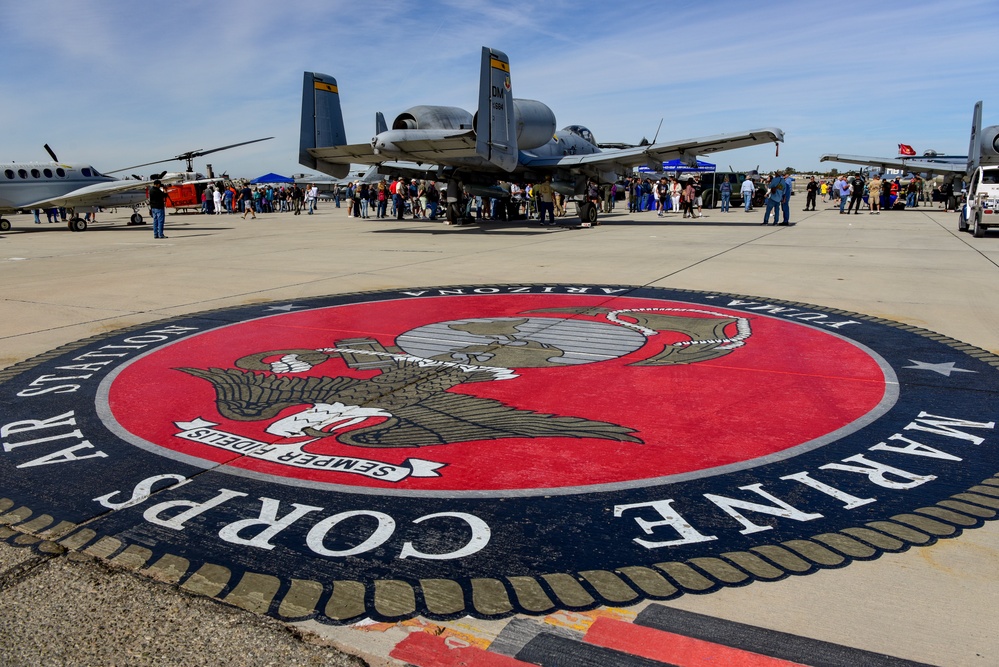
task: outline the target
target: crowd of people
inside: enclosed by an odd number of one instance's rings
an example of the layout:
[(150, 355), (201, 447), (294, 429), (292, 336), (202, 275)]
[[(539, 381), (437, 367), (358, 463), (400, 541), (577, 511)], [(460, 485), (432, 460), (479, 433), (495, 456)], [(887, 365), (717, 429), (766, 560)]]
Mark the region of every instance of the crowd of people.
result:
[(251, 215), (255, 218), (257, 213), (293, 212), (297, 215), (307, 208), (310, 215), (314, 212), (319, 193), (317, 185), (311, 184), (304, 188), (296, 184), (287, 186), (274, 184), (260, 185), (252, 187), (247, 183), (240, 186), (234, 183), (217, 182), (210, 185), (202, 192), (201, 198), (202, 212), (208, 214), (234, 214)]
[(898, 176), (892, 179), (875, 174), (866, 180), (860, 173), (850, 175), (842, 175), (830, 182), (822, 181), (822, 194), (823, 202), (828, 200), (834, 203), (839, 200), (840, 214), (859, 213), (862, 208), (867, 208), (871, 214), (877, 214), (884, 210), (902, 210), (920, 207), (920, 202), (931, 205), (935, 203), (946, 211), (958, 210), (959, 202), (959, 195), (964, 189), (963, 185), (956, 185), (952, 179), (946, 179), (927, 194), (926, 180), (917, 175), (904, 184)]
[[(418, 220), (437, 220), (443, 211), (442, 207), (450, 203), (446, 193), (439, 190), (433, 180), (407, 179), (401, 176), (392, 181), (381, 180), (374, 184), (357, 181), (333, 187), (332, 196), (335, 207), (340, 208), (343, 202), (349, 216), (361, 218), (388, 218), (403, 219), (407, 217)], [(538, 219), (544, 224), (555, 224), (554, 218), (566, 216), (566, 197), (553, 188), (550, 176), (539, 183), (523, 183), (500, 181), (496, 186), (505, 193), (499, 197), (476, 195), (465, 192), (458, 203), (460, 217), (482, 220)], [(609, 212), (614, 208), (617, 191), (617, 184), (600, 188), (592, 181), (587, 184), (585, 198), (595, 205), (603, 207), (604, 212)]]
[[(863, 206), (873, 215), (889, 209), (913, 208), (928, 200), (939, 203), (945, 210), (957, 209), (956, 187), (948, 180), (927, 195), (925, 181), (917, 175), (904, 184), (899, 178), (889, 179), (876, 175), (866, 179), (859, 173), (819, 180), (812, 175), (805, 184), (805, 211), (814, 210), (819, 196), (823, 203), (839, 204), (841, 214), (858, 213)], [(356, 218), (438, 220), (449, 200), (433, 180), (400, 178), (367, 183), (359, 181), (333, 186), (329, 194), (336, 208), (346, 207), (348, 215)], [(619, 199), (626, 200), (629, 212), (655, 211), (659, 217), (675, 214), (692, 219), (703, 217), (703, 193), (705, 188), (699, 175), (654, 177), (637, 175), (618, 184), (600, 185), (591, 180), (585, 186), (583, 199), (607, 214), (614, 210)], [(555, 219), (574, 212), (567, 211), (567, 197), (555, 190), (549, 176), (539, 183), (500, 182), (498, 186), (506, 195), (496, 198), (463, 193), (456, 216), (481, 220), (538, 219), (544, 224), (555, 224)], [(202, 195), (203, 213), (251, 215), (284, 212), (313, 214), (318, 203), (320, 190), (313, 183), (307, 186), (270, 184), (256, 186), (217, 182), (205, 189)], [(794, 192), (793, 178), (789, 171), (759, 178), (751, 173), (740, 184), (726, 175), (712, 182), (722, 214), (730, 211), (733, 195), (740, 194), (745, 212), (749, 212), (762, 201), (765, 209), (763, 224), (768, 224), (772, 211), (775, 224), (789, 224), (790, 198)]]

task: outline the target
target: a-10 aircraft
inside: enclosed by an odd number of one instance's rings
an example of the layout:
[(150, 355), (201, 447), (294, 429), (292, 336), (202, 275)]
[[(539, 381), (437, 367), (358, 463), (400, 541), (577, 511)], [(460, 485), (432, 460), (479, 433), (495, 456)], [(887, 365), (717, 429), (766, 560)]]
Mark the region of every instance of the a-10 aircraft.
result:
[(982, 101), (978, 101), (974, 107), (968, 155), (938, 155), (932, 154), (915, 157), (881, 157), (835, 154), (826, 154), (821, 156), (820, 161), (830, 161), (879, 168), (883, 171), (889, 169), (897, 169), (913, 173), (950, 177), (972, 173), (981, 165), (999, 165), (999, 126), (995, 125), (982, 128)]
[(193, 171), (192, 158), (266, 139), (259, 139), (204, 151), (192, 151), (167, 159), (117, 170), (113, 173), (174, 160), (187, 160), (187, 172), (164, 172), (145, 179), (137, 176), (121, 180), (100, 172), (89, 164), (61, 163), (47, 144), (45, 148), (54, 161), (42, 163), (14, 163), (0, 164), (0, 233), (11, 230), (11, 221), (1, 216), (24, 210), (58, 208), (74, 209), (66, 224), (71, 231), (86, 231), (87, 220), (79, 215), (85, 212), (92, 212), (98, 208), (128, 207), (134, 209), (128, 225), (143, 224), (143, 219), (136, 209), (147, 199), (147, 189), (157, 178), (165, 185), (178, 182), (194, 183), (202, 180)]
[[(376, 135), (369, 143), (347, 144), (336, 78), (324, 74), (305, 72), (304, 79), (299, 163), (338, 178), (346, 176), (351, 163), (378, 165), (379, 174), (430, 178), (448, 183), (447, 221), (456, 223), (464, 212), (459, 203), (463, 191), (475, 196), (502, 197), (510, 194), (497, 186), (498, 181), (538, 182), (550, 174), (554, 189), (572, 198), (583, 195), (589, 178), (606, 185), (631, 174), (634, 167), (645, 164), (659, 172), (664, 161), (678, 158), (695, 165), (697, 155), (784, 140), (781, 129), (770, 128), (684, 140), (601, 150), (588, 128), (573, 124), (557, 132), (554, 112), (541, 101), (513, 98), (509, 58), (498, 50), (482, 47), (478, 110), (473, 114), (458, 107), (417, 105), (401, 113), (389, 127), (381, 113), (376, 114)], [(576, 202), (581, 220), (595, 223), (598, 209), (585, 200)]]

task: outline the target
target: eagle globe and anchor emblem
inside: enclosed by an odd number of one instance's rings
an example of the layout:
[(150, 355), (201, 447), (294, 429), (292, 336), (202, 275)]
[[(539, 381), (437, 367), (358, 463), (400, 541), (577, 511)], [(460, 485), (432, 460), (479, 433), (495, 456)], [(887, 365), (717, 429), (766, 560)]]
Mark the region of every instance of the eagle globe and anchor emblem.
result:
[[(372, 449), (409, 448), (514, 438), (591, 438), (643, 445), (640, 434), (627, 425), (515, 407), (496, 400), (450, 390), (488, 382), (515, 381), (525, 369), (555, 369), (599, 363), (637, 354), (628, 366), (653, 367), (693, 364), (724, 356), (745, 345), (752, 333), (748, 318), (695, 308), (642, 308), (624, 309), (564, 307), (526, 311), (519, 317), (470, 318), (426, 324), (398, 334), (394, 345), (385, 346), (373, 338), (340, 339), (330, 348), (272, 350), (243, 356), (234, 362), (235, 368), (179, 368), (182, 372), (209, 382), (215, 390), (217, 412), (232, 422), (267, 422), (265, 433), (277, 438), (243, 450), (241, 454), (287, 465), (363, 475), (372, 479), (396, 482), (411, 477), (440, 477), (447, 463), (412, 457), (401, 464), (337, 454), (337, 445)], [(216, 423), (201, 419), (179, 423), (179, 437), (208, 444), (230, 434), (213, 428)], [(349, 370), (368, 372), (369, 377), (324, 374), (323, 366), (338, 358)]]

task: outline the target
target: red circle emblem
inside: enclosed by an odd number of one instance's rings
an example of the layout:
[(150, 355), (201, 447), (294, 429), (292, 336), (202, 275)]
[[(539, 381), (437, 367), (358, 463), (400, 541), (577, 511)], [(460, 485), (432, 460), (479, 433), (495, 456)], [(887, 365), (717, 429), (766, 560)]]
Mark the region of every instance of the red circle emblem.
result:
[(889, 367), (872, 351), (831, 331), (784, 319), (677, 301), (568, 294), (496, 294), (416, 298), (350, 304), (282, 314), (219, 327), (160, 348), (121, 368), (106, 389), (108, 420), (125, 439), (144, 448), (209, 467), (290, 484), (325, 485), (364, 493), (522, 495), (572, 493), (711, 475), (789, 456), (841, 436), (890, 408)]

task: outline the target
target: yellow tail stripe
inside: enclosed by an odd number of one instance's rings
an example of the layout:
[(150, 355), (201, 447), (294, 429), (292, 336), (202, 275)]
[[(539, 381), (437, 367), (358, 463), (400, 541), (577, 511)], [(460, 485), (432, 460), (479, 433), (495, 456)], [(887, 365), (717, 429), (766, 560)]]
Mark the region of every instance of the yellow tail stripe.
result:
[(315, 89), (327, 91), (333, 93), (338, 93), (338, 88), (334, 85), (318, 81), (317, 80), (314, 84)]
[(494, 68), (499, 69), (507, 73), (511, 72), (510, 71), (509, 64), (495, 58), (491, 58), (490, 63), (491, 67)]

